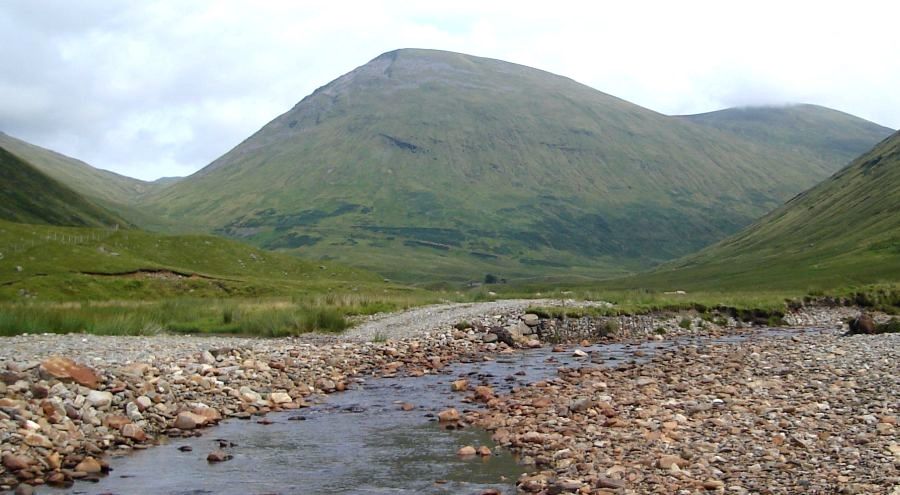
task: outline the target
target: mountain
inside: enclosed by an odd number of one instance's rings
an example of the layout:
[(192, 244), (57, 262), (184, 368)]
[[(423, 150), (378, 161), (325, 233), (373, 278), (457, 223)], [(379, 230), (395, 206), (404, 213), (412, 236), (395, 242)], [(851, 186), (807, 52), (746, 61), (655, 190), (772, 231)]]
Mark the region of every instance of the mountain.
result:
[(127, 223), (121, 218), (89, 201), (72, 190), (41, 172), (14, 154), (0, 146), (0, 219), (16, 222), (76, 226), (110, 226)]
[(837, 170), (845, 160), (809, 160), (805, 154), (768, 146), (726, 130), (656, 113), (560, 76), (508, 62), (433, 50), (404, 49), (386, 53), (320, 88), (195, 175), (143, 196), (141, 209), (173, 223), (241, 238), (265, 247), (362, 266), (405, 281), (470, 280), (491, 273), (510, 278), (552, 275), (593, 277), (627, 273), (695, 251), (734, 232)]
[(895, 133), (822, 183), (790, 200), (786, 204), (739, 233), (695, 254), (668, 264), (651, 273), (622, 281), (623, 286), (686, 288), (788, 288), (792, 289), (827, 288), (899, 280), (900, 276), (900, 145), (900, 133)]
[(732, 108), (703, 114), (680, 116), (685, 120), (729, 132), (759, 145), (778, 149), (785, 152), (798, 154), (807, 160), (828, 167), (836, 163), (843, 166), (870, 149), (876, 143), (889, 136), (893, 130), (843, 112), (820, 106), (807, 104)]
[(71, 189), (91, 202), (115, 212), (132, 223), (147, 227), (165, 228), (169, 230), (179, 230), (170, 222), (160, 222), (158, 218), (146, 215), (140, 207), (140, 201), (148, 193), (177, 181), (177, 178), (167, 178), (152, 182), (143, 181), (97, 168), (77, 159), (40, 147), (0, 132), (0, 146), (29, 164), (44, 174)]

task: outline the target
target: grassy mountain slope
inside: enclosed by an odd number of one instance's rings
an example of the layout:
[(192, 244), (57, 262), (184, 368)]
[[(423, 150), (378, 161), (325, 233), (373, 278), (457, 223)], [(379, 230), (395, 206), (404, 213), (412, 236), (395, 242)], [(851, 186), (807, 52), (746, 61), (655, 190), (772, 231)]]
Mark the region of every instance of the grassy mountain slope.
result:
[(178, 230), (175, 225), (165, 222), (160, 224), (159, 219), (143, 212), (139, 204), (143, 196), (149, 193), (172, 183), (173, 179), (169, 178), (153, 182), (147, 182), (93, 167), (82, 161), (29, 143), (0, 132), (0, 146), (58, 182), (73, 190), (88, 200), (109, 210), (114, 211), (131, 222), (142, 226)]
[(732, 108), (703, 114), (680, 116), (685, 120), (729, 132), (761, 145), (800, 155), (809, 161), (819, 163), (827, 167), (837, 163), (844, 165), (871, 149), (873, 145), (891, 135), (892, 130), (846, 113), (816, 105), (799, 104), (797, 105)]
[(319, 89), (199, 173), (148, 196), (148, 209), (163, 217), (309, 257), (332, 258), (410, 281), (440, 279), (461, 280), (483, 277), (486, 271), (518, 279), (544, 275), (596, 277), (620, 274), (689, 253), (734, 232), (837, 170), (842, 162), (810, 161), (804, 155), (768, 147), (730, 132), (653, 112), (559, 76), (516, 64), (448, 52), (407, 49), (386, 53)]
[(895, 133), (826, 181), (799, 195), (738, 234), (686, 258), (670, 263), (652, 273), (621, 281), (621, 286), (642, 287), (745, 289), (766, 288), (826, 288), (900, 280), (900, 150), (900, 133)]
[(152, 299), (173, 296), (252, 296), (321, 293), (334, 289), (368, 288), (380, 290), (387, 287), (380, 278), (371, 273), (330, 263), (326, 265), (304, 261), (288, 255), (268, 252), (242, 243), (213, 236), (166, 236), (135, 230), (76, 228), (20, 224), (0, 221), (0, 300), (20, 300), (23, 295), (37, 295), (40, 300)]
[(0, 219), (16, 222), (77, 226), (112, 226), (126, 223), (122, 219), (90, 202), (75, 192), (39, 171), (15, 155), (0, 147)]

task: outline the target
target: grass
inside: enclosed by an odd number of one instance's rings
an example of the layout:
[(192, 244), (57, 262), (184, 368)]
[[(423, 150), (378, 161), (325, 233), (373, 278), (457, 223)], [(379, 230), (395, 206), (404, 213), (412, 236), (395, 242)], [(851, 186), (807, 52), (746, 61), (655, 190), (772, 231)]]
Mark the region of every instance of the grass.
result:
[(150, 335), (162, 333), (183, 334), (220, 334), (277, 337), (296, 335), (311, 332), (339, 333), (349, 328), (353, 316), (369, 314), (373, 311), (398, 310), (426, 300), (387, 297), (375, 305), (371, 296), (355, 297), (345, 295), (335, 298), (323, 296), (273, 299), (239, 299), (183, 298), (154, 301), (115, 301), (75, 303), (55, 303), (28, 301), (0, 304), (0, 335), (8, 336), (24, 333), (88, 333), (102, 335)]
[(664, 287), (689, 290), (716, 287), (720, 290), (738, 290), (742, 287), (762, 287), (786, 290), (831, 290), (836, 287), (900, 281), (900, 188), (900, 132), (860, 157), (834, 176), (795, 198), (736, 235), (694, 254), (664, 265), (653, 271), (609, 283), (609, 287)]

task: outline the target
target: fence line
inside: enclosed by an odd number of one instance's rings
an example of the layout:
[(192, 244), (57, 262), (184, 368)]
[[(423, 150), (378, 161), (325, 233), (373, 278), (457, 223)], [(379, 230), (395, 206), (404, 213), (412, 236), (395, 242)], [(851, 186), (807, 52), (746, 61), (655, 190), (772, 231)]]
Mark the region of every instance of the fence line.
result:
[(21, 253), (33, 248), (52, 243), (67, 245), (78, 245), (104, 241), (120, 230), (118, 224), (114, 226), (103, 229), (99, 228), (88, 232), (74, 233), (61, 232), (53, 230), (42, 232), (36, 230), (31, 232), (32, 238), (28, 239), (22, 238), (18, 241), (4, 246), (0, 244), (0, 259), (3, 259), (4, 255), (8, 253)]

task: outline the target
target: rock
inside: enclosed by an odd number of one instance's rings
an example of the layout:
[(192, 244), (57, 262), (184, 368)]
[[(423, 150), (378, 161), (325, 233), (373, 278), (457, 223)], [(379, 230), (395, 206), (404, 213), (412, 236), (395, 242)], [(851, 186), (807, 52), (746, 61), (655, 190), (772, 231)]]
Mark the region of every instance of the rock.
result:
[(580, 349), (577, 349), (573, 351), (573, 357), (585, 358), (589, 357), (588, 353)]
[(219, 422), (222, 418), (221, 413), (216, 409), (209, 407), (198, 407), (190, 411), (194, 414), (203, 418), (203, 425)]
[(462, 456), (474, 456), (476, 453), (476, 449), (472, 446), (464, 446), (458, 450), (457, 455)]
[(540, 319), (537, 314), (528, 313), (523, 316), (522, 320), (524, 324), (530, 327), (534, 327), (540, 324)]
[(28, 376), (27, 374), (21, 372), (11, 371), (0, 371), (0, 382), (6, 385), (12, 385), (20, 381), (27, 380)]
[(101, 473), (103, 469), (101, 464), (93, 457), (87, 457), (75, 466), (75, 471), (79, 471), (84, 473), (93, 474)]
[(482, 334), (481, 338), (482, 342), (487, 343), (493, 343), (498, 342), (499, 338), (497, 334), (491, 332), (487, 332), (487, 333)]
[(725, 488), (725, 483), (721, 481), (717, 480), (707, 480), (702, 483), (703, 488), (707, 490), (716, 490)]
[(518, 332), (515, 326), (504, 327), (496, 326), (490, 329), (490, 333), (496, 335), (498, 340), (511, 347), (515, 347), (516, 343), (516, 338), (522, 339), (522, 333)]
[(211, 463), (224, 462), (232, 459), (234, 457), (221, 450), (217, 449), (209, 453), (207, 457), (207, 461)]
[(482, 402), (486, 402), (494, 397), (493, 390), (490, 386), (479, 386), (475, 388), (475, 398)]
[(144, 442), (147, 438), (146, 434), (141, 427), (132, 423), (130, 423), (122, 426), (120, 431), (123, 437), (131, 439), (137, 442)]
[(135, 399), (134, 403), (138, 406), (139, 410), (142, 412), (146, 410), (152, 406), (153, 402), (149, 397), (145, 396), (140, 396)]
[(413, 404), (409, 403), (404, 403), (401, 405), (401, 409), (404, 411), (412, 411), (415, 407)]
[(625, 486), (624, 482), (617, 480), (605, 477), (599, 477), (594, 485), (598, 488), (615, 489), (613, 490), (623, 489)]
[(336, 391), (337, 386), (334, 380), (328, 379), (329, 378), (319, 377), (315, 382), (315, 386), (316, 388), (328, 393)]
[(657, 463), (659, 468), (668, 470), (672, 468), (673, 464), (681, 468), (687, 467), (690, 463), (690, 462), (676, 455), (664, 455), (660, 457)]
[(486, 457), (492, 456), (493, 454), (492, 450), (489, 447), (485, 446), (481, 446), (477, 449), (477, 453), (479, 456)]
[(542, 344), (540, 340), (536, 339), (531, 339), (526, 342), (525, 346), (532, 349), (538, 348), (542, 348)]
[(876, 333), (876, 324), (873, 318), (868, 313), (862, 313), (849, 323), (849, 334), (872, 334)]
[(113, 398), (113, 394), (109, 392), (103, 391), (91, 390), (85, 400), (88, 404), (97, 409), (102, 409), (108, 407), (112, 402)]
[(14, 491), (14, 495), (32, 495), (35, 493), (34, 488), (30, 485), (23, 483), (16, 487), (16, 490)]
[(284, 404), (293, 402), (293, 400), (289, 394), (282, 392), (274, 392), (269, 395), (269, 399), (272, 403), (277, 404)]
[(588, 398), (581, 398), (571, 402), (569, 406), (570, 411), (575, 412), (583, 412), (592, 407), (594, 402)]
[(114, 414), (111, 414), (106, 416), (103, 420), (103, 424), (108, 427), (112, 429), (119, 430), (123, 426), (127, 424), (131, 423), (131, 421), (128, 417)]
[(460, 420), (460, 413), (454, 408), (450, 408), (439, 413), (438, 416), (440, 422), (455, 422)]
[(526, 443), (544, 443), (545, 439), (545, 435), (539, 432), (533, 431), (527, 431), (522, 437), (522, 441)]
[(178, 414), (175, 420), (174, 425), (175, 428), (183, 430), (192, 430), (204, 425), (206, 422), (206, 418), (191, 412), (185, 411)]
[(243, 386), (239, 390), (239, 395), (241, 400), (248, 403), (256, 403), (262, 399), (261, 395), (250, 388), (251, 387)]
[(204, 364), (215, 365), (216, 363), (216, 359), (214, 355), (208, 350), (203, 351), (200, 357), (200, 362)]
[(30, 457), (23, 455), (5, 454), (2, 458), (2, 464), (7, 470), (15, 472), (27, 468), (36, 463), (36, 461)]
[(99, 377), (95, 371), (86, 366), (80, 365), (70, 359), (59, 356), (53, 356), (44, 360), (39, 367), (39, 373), (47, 379), (54, 378), (63, 381), (72, 381), (86, 387), (93, 389), (97, 388), (99, 381)]
[(458, 392), (467, 390), (468, 386), (468, 380), (462, 379), (451, 382), (451, 391)]
[(36, 433), (32, 433), (25, 437), (25, 443), (30, 446), (35, 447), (40, 447), (49, 449), (53, 447), (53, 445), (48, 438), (42, 435)]

